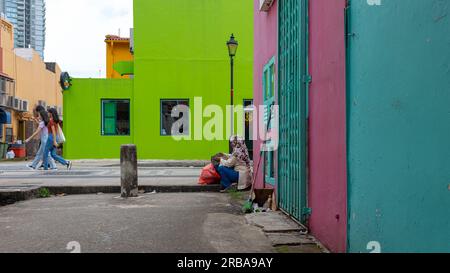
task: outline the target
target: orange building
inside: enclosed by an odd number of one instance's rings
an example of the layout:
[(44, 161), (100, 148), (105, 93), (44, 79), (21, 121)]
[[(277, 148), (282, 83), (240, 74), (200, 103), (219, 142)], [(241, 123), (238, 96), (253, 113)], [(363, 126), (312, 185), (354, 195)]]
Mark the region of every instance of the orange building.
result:
[[(42, 60), (37, 52), (30, 48), (20, 49), (14, 49), (14, 30), (13, 25), (4, 19), (0, 19), (0, 142), (10, 144), (19, 141), (23, 141), (30, 136), (35, 128), (35, 124), (30, 119), (34, 108), (38, 105), (57, 108), (62, 117), (62, 90), (59, 83), (61, 72), (59, 66), (55, 63), (46, 63)], [(27, 148), (31, 154), (34, 149)], [(0, 154), (0, 158), (4, 155)]]
[(134, 58), (131, 52), (130, 47), (130, 38), (123, 38), (118, 36), (112, 35), (107, 35), (105, 39), (106, 47), (106, 63), (107, 71), (106, 78), (110, 79), (121, 78), (130, 78), (130, 73), (124, 73), (122, 76), (120, 73), (122, 67), (130, 63)]

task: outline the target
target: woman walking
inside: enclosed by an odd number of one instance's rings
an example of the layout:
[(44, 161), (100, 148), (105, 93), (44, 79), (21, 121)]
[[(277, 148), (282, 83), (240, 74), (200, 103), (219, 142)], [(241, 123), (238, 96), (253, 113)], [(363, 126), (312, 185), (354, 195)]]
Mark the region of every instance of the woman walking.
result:
[(49, 121), (48, 126), (49, 136), (44, 154), (44, 170), (48, 170), (48, 156), (50, 151), (50, 156), (61, 164), (67, 167), (68, 170), (70, 170), (72, 166), (72, 161), (67, 161), (56, 153), (56, 148), (59, 146), (56, 138), (59, 127), (61, 122), (57, 113), (56, 109), (52, 108), (48, 110), (49, 117)]
[[(35, 118), (38, 123), (38, 129), (34, 132), (32, 136), (25, 140), (25, 143), (28, 143), (34, 138), (38, 135), (40, 135), (40, 145), (37, 153), (33, 162), (29, 165), (26, 166), (31, 169), (36, 170), (38, 163), (43, 160), (45, 148), (48, 140), (48, 136), (49, 136), (47, 127), (49, 122), (49, 118), (47, 112), (43, 106), (37, 106), (35, 110)], [(52, 170), (56, 170), (56, 166), (54, 161), (50, 159), (50, 166)]]

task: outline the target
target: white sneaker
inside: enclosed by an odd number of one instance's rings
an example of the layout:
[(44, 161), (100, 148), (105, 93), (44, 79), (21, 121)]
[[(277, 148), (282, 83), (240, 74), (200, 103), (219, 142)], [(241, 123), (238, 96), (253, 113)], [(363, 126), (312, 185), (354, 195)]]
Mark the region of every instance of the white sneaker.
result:
[(68, 161), (67, 164), (67, 169), (69, 172), (72, 168), (72, 161)]
[(36, 170), (36, 169), (32, 167), (32, 166), (27, 164), (26, 167), (31, 170)]

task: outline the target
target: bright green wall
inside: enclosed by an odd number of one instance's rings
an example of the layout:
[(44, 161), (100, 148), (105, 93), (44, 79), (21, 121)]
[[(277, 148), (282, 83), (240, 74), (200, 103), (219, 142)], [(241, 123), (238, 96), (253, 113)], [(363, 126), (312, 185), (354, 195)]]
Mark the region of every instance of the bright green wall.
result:
[[(170, 137), (160, 137), (160, 98), (190, 99), (192, 114), (194, 110), (193, 103), (196, 96), (202, 97), (204, 105), (212, 104), (227, 105), (230, 99), (230, 66), (226, 42), (233, 32), (240, 44), (237, 55), (235, 75), (236, 102), (242, 104), (243, 99), (251, 99), (253, 95), (253, 1), (231, 0), (170, 0), (134, 0), (135, 72), (135, 141), (138, 146), (140, 158), (153, 159), (209, 159), (211, 155), (219, 151), (226, 151), (228, 146), (227, 141), (188, 141), (176, 142)], [(195, 130), (191, 121), (191, 131)]]
[[(64, 92), (64, 132), (68, 141), (64, 145), (64, 156), (69, 159), (111, 159), (120, 157), (120, 144), (126, 144), (133, 143), (133, 126), (131, 129), (131, 136), (101, 136), (101, 99), (131, 99), (133, 90), (133, 80), (127, 79), (74, 79), (72, 83), (73, 85), (70, 89)], [(133, 102), (131, 102), (131, 119), (133, 119)]]
[[(160, 99), (189, 99), (191, 106), (191, 126), (190, 131), (194, 133), (193, 115), (195, 110), (193, 106), (195, 97), (202, 97), (204, 106), (214, 104), (224, 107), (230, 103), (230, 63), (226, 42), (233, 32), (240, 44), (235, 63), (235, 76), (236, 104), (242, 104), (244, 99), (253, 99), (253, 1), (229, 0), (170, 0), (134, 0), (135, 80), (114, 80), (74, 79), (72, 88), (64, 93), (64, 114), (66, 135), (68, 139), (65, 149), (65, 157), (72, 159), (98, 159), (119, 158), (120, 145), (126, 143), (137, 143), (139, 159), (208, 159), (215, 153), (228, 150), (228, 141), (187, 141), (177, 142), (171, 137), (160, 137)], [(103, 137), (100, 133), (101, 122), (101, 98), (131, 98), (131, 137)], [(204, 119), (205, 123), (210, 119)]]

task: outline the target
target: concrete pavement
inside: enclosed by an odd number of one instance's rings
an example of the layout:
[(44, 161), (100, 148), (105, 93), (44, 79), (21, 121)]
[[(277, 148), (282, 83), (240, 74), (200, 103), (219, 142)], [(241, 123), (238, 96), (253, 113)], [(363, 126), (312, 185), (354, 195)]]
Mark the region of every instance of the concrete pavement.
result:
[[(47, 180), (74, 180), (78, 179), (83, 180), (94, 178), (103, 179), (113, 179), (120, 178), (120, 165), (114, 161), (74, 161), (72, 170), (68, 171), (64, 166), (58, 165), (59, 170), (55, 171), (29, 170), (26, 166), (27, 162), (0, 162), (0, 180), (3, 185), (15, 185), (14, 181)], [(168, 161), (165, 167), (163, 162), (158, 161), (156, 162), (139, 162), (139, 178), (145, 183), (158, 181), (162, 178), (167, 179), (178, 180), (182, 179), (183, 181), (177, 183), (188, 185), (196, 184), (202, 167), (205, 163), (199, 163), (179, 162), (177, 167), (173, 161)], [(56, 182), (50, 182), (42, 181), (45, 183), (51, 184)]]
[(36, 199), (7, 206), (0, 207), (0, 252), (68, 252), (67, 247), (80, 245), (83, 252), (182, 252), (190, 253), (203, 252), (237, 253), (246, 252), (280, 252), (312, 253), (323, 252), (301, 233), (302, 228), (281, 214), (276, 213), (242, 216), (241, 212), (242, 204), (248, 195), (244, 193), (237, 195), (218, 194), (218, 186), (204, 187), (197, 184), (201, 169), (190, 164), (165, 166), (162, 162), (140, 162), (139, 172), (140, 198), (124, 200), (120, 198), (120, 174), (118, 162), (94, 161), (77, 161), (71, 171), (64, 170), (44, 172), (27, 170), (24, 162), (0, 163), (0, 206), (39, 197), (43, 188), (49, 189), (52, 194), (65, 193), (49, 199)]
[[(118, 160), (83, 160), (73, 162), (72, 170), (68, 171), (65, 167), (61, 168), (57, 171), (41, 171), (29, 170), (26, 166), (27, 162), (0, 162), (0, 203), (9, 203), (29, 199), (36, 188), (47, 188), (54, 194), (64, 193), (67, 194), (92, 194), (100, 192), (105, 193), (120, 193), (120, 166)], [(155, 191), (160, 192), (218, 192), (219, 186), (198, 186), (198, 179), (201, 172), (201, 167), (208, 163), (201, 161), (139, 161), (139, 170), (138, 170), (140, 190), (147, 192)]]
[(70, 253), (66, 248), (70, 242), (80, 245), (82, 253), (167, 253), (269, 253), (274, 251), (270, 241), (259, 228), (248, 224), (243, 216), (239, 214), (239, 207), (232, 205), (228, 195), (215, 193), (172, 193), (170, 194), (147, 194), (135, 199), (124, 200), (115, 195), (81, 195), (32, 200), (0, 208), (0, 252), (27, 253)]

